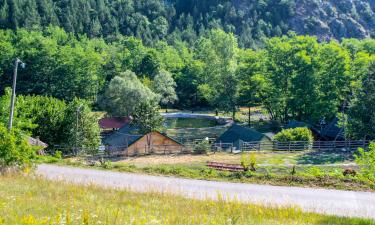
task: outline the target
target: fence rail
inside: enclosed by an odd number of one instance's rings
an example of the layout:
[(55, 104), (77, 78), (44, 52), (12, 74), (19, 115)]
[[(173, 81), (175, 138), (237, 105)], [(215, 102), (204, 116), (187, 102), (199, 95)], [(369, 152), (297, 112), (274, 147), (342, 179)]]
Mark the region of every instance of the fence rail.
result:
[[(355, 151), (359, 148), (367, 148), (372, 141), (354, 140), (356, 141), (325, 141), (303, 142), (270, 142), (272, 141), (264, 142), (243, 142), (236, 146), (234, 143), (210, 143), (212, 151), (216, 152), (221, 151), (239, 152), (244, 151), (286, 151), (345, 151), (350, 152)], [(198, 143), (191, 142), (183, 145), (161, 145), (139, 146), (135, 149), (129, 150), (128, 146), (121, 146), (113, 147), (107, 146), (103, 152), (97, 149), (89, 148), (66, 147), (62, 146), (55, 146), (54, 151), (59, 151), (63, 152), (65, 156), (86, 155), (126, 156), (157, 154), (161, 155), (168, 154), (177, 154), (192, 153)]]
[(251, 151), (302, 151), (307, 150), (330, 151), (340, 150), (347, 151), (354, 151), (360, 148), (367, 148), (372, 141), (357, 140), (353, 141), (315, 141), (311, 142), (305, 141), (280, 142), (275, 141), (271, 142), (242, 142), (235, 150), (233, 143), (215, 143), (213, 146), (214, 149), (218, 151), (223, 150), (229, 150), (234, 151), (232, 150)]

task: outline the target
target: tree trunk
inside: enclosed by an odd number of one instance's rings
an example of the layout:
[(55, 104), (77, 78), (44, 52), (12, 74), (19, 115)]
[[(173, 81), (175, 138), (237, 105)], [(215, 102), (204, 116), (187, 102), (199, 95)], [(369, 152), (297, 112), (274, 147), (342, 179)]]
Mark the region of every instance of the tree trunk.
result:
[(234, 122), (236, 120), (235, 115), (236, 117), (236, 111), (234, 108), (232, 111), (232, 118)]
[(251, 125), (251, 108), (249, 105), (248, 112), (248, 124), (250, 128)]

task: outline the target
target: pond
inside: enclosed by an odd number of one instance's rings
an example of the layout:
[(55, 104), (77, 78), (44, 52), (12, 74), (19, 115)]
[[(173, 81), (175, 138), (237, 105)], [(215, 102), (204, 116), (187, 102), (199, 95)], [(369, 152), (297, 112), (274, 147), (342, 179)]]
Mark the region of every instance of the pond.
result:
[(213, 127), (217, 125), (218, 125), (216, 120), (213, 120), (205, 118), (166, 118), (164, 124), (164, 126), (168, 129), (172, 129), (191, 128), (202, 128)]

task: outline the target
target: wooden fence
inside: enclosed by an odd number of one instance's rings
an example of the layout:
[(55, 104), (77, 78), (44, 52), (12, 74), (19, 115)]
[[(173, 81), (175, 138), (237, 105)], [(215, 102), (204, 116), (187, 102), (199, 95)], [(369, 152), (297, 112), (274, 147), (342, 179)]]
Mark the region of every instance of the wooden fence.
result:
[(355, 151), (359, 148), (367, 148), (372, 141), (368, 141), (358, 140), (354, 141), (351, 140), (347, 141), (316, 141), (310, 142), (306, 141), (306, 142), (301, 141), (287, 142), (279, 142), (275, 141), (265, 142), (243, 142), (240, 147), (240, 149), (233, 149), (233, 143), (215, 143), (212, 148), (216, 151), (224, 150), (225, 151), (231, 150), (230, 151), (236, 150), (239, 151), (302, 151), (306, 150), (327, 151), (334, 151), (338, 150), (347, 151)]
[[(220, 151), (240, 152), (243, 151), (309, 151), (307, 150), (316, 151), (345, 151), (350, 152), (355, 151), (359, 148), (367, 148), (372, 141), (366, 141), (358, 140), (356, 141), (325, 141), (303, 142), (270, 142), (272, 141), (264, 142), (243, 142), (240, 147), (240, 149), (236, 149), (234, 143), (211, 143), (211, 150), (215, 152)], [(147, 155), (153, 154), (157, 155), (178, 154), (188, 154), (193, 152), (197, 143), (192, 142), (181, 145), (159, 145), (145, 146), (130, 154), (127, 150), (127, 146), (119, 147), (108, 147), (103, 151), (98, 151), (98, 149), (55, 146), (54, 151), (63, 151), (64, 156), (85, 155), (93, 155), (91, 154), (107, 156), (124, 156)]]

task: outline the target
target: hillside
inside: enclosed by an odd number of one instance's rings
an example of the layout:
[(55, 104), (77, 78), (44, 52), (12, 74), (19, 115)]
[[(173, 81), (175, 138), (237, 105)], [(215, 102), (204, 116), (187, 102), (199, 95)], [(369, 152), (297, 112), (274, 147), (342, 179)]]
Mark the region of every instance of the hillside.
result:
[(259, 45), (264, 37), (278, 36), (286, 33), (291, 30), (301, 34), (318, 35), (321, 40), (332, 38), (336, 39), (353, 37), (358, 38), (375, 37), (375, 0), (230, 0), (139, 0), (17, 0), (0, 0), (0, 28), (9, 28), (13, 29), (23, 27), (30, 29), (39, 29), (50, 24), (61, 26), (66, 30), (78, 34), (86, 34), (90, 37), (104, 37), (111, 40), (116, 39), (117, 34), (135, 36), (143, 39), (147, 45), (151, 45), (157, 40), (166, 40), (170, 42), (177, 40), (182, 40), (192, 43), (203, 33), (212, 28), (221, 28), (228, 32), (234, 32), (237, 36), (241, 47), (254, 47)]

